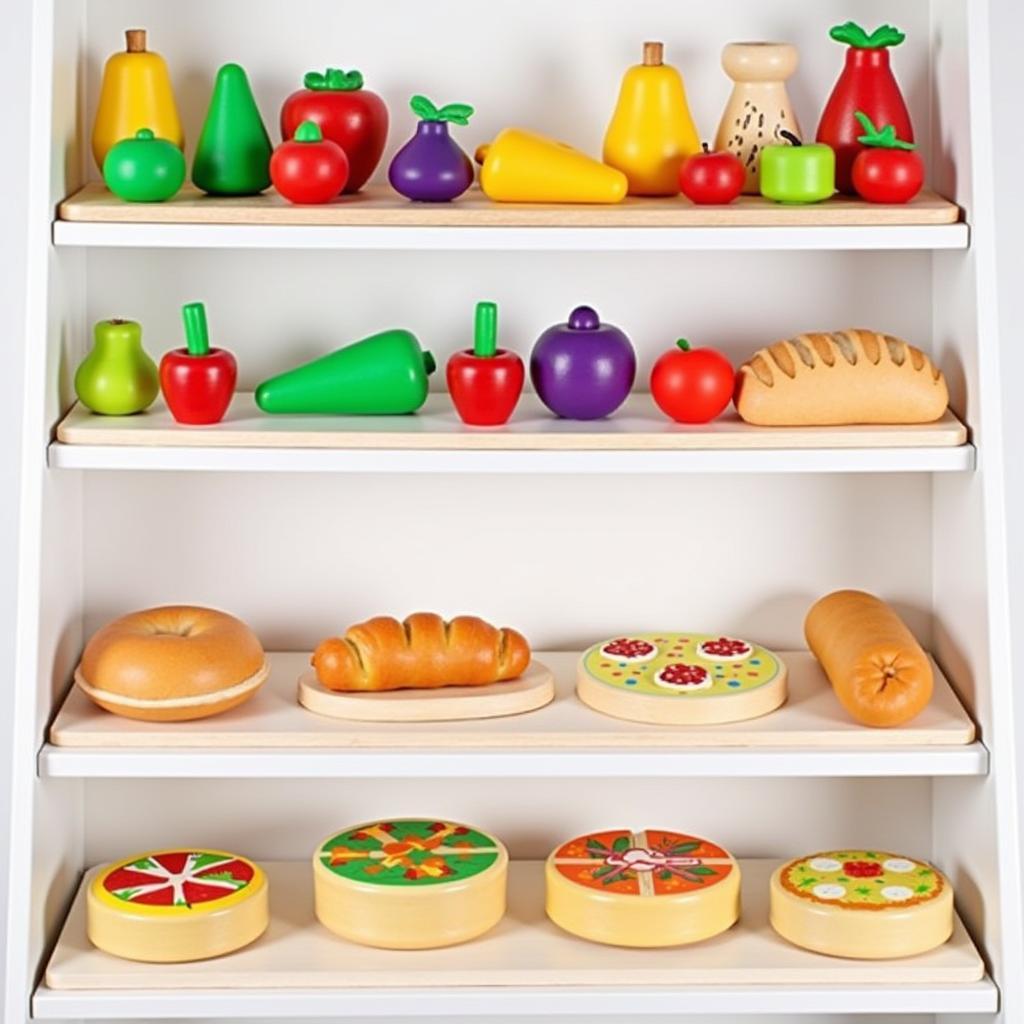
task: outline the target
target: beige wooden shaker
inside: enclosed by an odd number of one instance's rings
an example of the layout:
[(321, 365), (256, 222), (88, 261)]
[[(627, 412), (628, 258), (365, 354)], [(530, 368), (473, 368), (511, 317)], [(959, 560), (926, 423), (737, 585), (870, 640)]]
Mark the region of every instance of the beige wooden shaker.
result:
[(797, 68), (799, 57), (795, 46), (783, 43), (746, 42), (727, 44), (722, 53), (722, 67), (735, 84), (722, 117), (716, 138), (715, 149), (732, 153), (740, 158), (746, 170), (744, 194), (759, 194), (760, 153), (766, 145), (786, 143), (781, 131), (788, 131), (801, 138), (801, 133), (785, 84)]

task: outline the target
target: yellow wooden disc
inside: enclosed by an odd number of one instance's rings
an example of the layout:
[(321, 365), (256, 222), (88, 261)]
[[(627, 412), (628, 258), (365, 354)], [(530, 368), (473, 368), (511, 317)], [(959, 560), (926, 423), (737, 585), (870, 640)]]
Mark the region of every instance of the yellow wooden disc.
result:
[(250, 860), (222, 850), (154, 850), (107, 866), (98, 872), (89, 887), (87, 899), (88, 935), (94, 946), (119, 957), (148, 962), (182, 962), (212, 958), (238, 949), (257, 939), (268, 926), (268, 885), (263, 871)]
[(759, 717), (772, 711), (785, 702), (787, 694), (787, 672), (784, 663), (773, 652), (743, 640), (706, 634), (659, 632), (621, 636), (596, 644), (583, 653), (577, 671), (577, 694), (584, 703), (605, 714), (627, 720), (658, 724), (702, 725), (727, 723)]
[(702, 839), (664, 830), (610, 830), (577, 837), (553, 851), (546, 863), (546, 907), (549, 917), (563, 929), (590, 940), (619, 946), (646, 947), (672, 946), (697, 942), (725, 931), (738, 920), (740, 909), (740, 871), (733, 857), (721, 847)]
[(495, 926), (505, 914), (508, 854), (499, 840), (467, 825), (430, 819), (404, 819), (369, 823), (349, 828), (324, 840), (313, 856), (316, 913), (321, 923), (340, 936), (365, 945), (395, 949), (424, 949), (451, 945), (471, 940)]
[(818, 853), (783, 865), (773, 874), (770, 885), (771, 923), (778, 934), (796, 945), (828, 955), (862, 959), (886, 959), (917, 955), (947, 942), (953, 931), (953, 891), (947, 879), (929, 863), (882, 851), (846, 850)]

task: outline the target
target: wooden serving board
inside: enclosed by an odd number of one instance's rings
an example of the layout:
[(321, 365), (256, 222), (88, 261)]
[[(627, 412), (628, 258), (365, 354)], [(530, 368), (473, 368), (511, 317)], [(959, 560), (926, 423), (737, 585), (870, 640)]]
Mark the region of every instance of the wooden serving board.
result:
[(187, 184), (175, 198), (163, 203), (128, 203), (117, 198), (100, 182), (92, 182), (62, 202), (58, 211), (61, 220), (100, 223), (303, 225), (308, 226), (555, 227), (715, 227), (941, 225), (960, 221), (960, 207), (927, 189), (909, 203), (893, 205), (870, 204), (859, 199), (838, 195), (825, 202), (809, 205), (781, 205), (757, 196), (743, 196), (728, 206), (696, 206), (684, 198), (629, 198), (618, 204), (519, 204), (491, 202), (477, 187), (453, 203), (411, 203), (383, 185), (369, 186), (358, 194), (316, 206), (292, 205), (274, 192), (246, 197), (211, 197)]
[(231, 955), (212, 960), (180, 964), (148, 964), (121, 960), (92, 948), (86, 934), (85, 888), (94, 872), (89, 872), (80, 888), (46, 971), (45, 984), (53, 990), (173, 990), (319, 988), (409, 988), (442, 986), (807, 985), (911, 985), (968, 984), (984, 977), (983, 962), (959, 919), (950, 942), (921, 956), (891, 961), (847, 960), (818, 955), (789, 944), (774, 933), (768, 921), (769, 878), (777, 862), (769, 860), (742, 860), (742, 917), (729, 931), (685, 949), (629, 949), (588, 942), (560, 930), (545, 916), (543, 863), (514, 861), (510, 866), (507, 914), (497, 927), (480, 938), (453, 949), (393, 951), (360, 946), (331, 934), (314, 917), (312, 873), (309, 863), (271, 862), (262, 865), (269, 879), (271, 924), (255, 943)]
[(551, 703), (527, 715), (491, 719), (444, 722), (352, 722), (309, 713), (295, 699), (296, 678), (309, 667), (308, 653), (270, 653), (271, 677), (250, 701), (221, 715), (189, 722), (169, 723), (135, 721), (111, 714), (93, 704), (76, 686), (71, 690), (50, 730), (50, 741), (61, 746), (85, 748), (361, 748), (592, 749), (635, 748), (682, 749), (698, 747), (833, 748), (927, 747), (970, 744), (974, 737), (974, 725), (936, 665), (933, 699), (923, 713), (907, 725), (890, 729), (874, 729), (859, 725), (844, 712), (814, 657), (808, 651), (777, 652), (788, 667), (788, 703), (769, 715), (744, 722), (710, 726), (661, 726), (618, 720), (591, 710), (576, 698), (574, 690), (578, 652), (534, 652), (556, 677), (556, 697)]
[(501, 717), (522, 714), (547, 705), (555, 697), (555, 681), (551, 670), (534, 659), (520, 678), (484, 686), (448, 687), (433, 689), (409, 689), (370, 693), (332, 691), (322, 686), (311, 669), (303, 673), (298, 680), (298, 701), (308, 710), (323, 716), (354, 721), (405, 723), (455, 721)]
[(524, 395), (509, 424), (499, 428), (473, 428), (462, 424), (446, 394), (433, 393), (418, 414), (401, 416), (268, 416), (256, 407), (252, 393), (236, 394), (225, 420), (213, 426), (186, 427), (176, 424), (161, 399), (145, 412), (132, 416), (101, 416), (76, 403), (57, 428), (57, 441), (71, 445), (159, 447), (460, 450), (522, 451), (537, 450), (583, 451), (902, 448), (962, 446), (967, 440), (967, 430), (949, 410), (936, 423), (895, 426), (753, 427), (731, 412), (709, 425), (689, 426), (674, 423), (659, 413), (649, 394), (632, 394), (620, 411), (605, 421), (558, 420), (532, 395)]

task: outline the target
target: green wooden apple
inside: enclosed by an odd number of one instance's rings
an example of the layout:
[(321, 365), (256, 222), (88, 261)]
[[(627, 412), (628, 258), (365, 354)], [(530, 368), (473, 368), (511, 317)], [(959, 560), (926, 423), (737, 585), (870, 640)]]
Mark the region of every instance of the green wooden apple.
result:
[(761, 194), (767, 198), (782, 203), (804, 204), (819, 202), (829, 198), (835, 193), (835, 153), (830, 146), (823, 144), (803, 144), (794, 134), (782, 132), (788, 143), (765, 147), (761, 154), (760, 175)]

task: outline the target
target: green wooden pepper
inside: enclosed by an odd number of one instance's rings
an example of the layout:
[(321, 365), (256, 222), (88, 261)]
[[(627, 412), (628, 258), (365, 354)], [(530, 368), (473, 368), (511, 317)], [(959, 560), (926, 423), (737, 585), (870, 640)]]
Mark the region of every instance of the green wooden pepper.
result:
[(428, 394), (428, 377), (436, 368), (432, 353), (422, 350), (416, 337), (406, 330), (396, 329), (370, 336), (261, 383), (256, 390), (256, 403), (265, 413), (366, 414), (402, 414), (414, 412), (422, 406)]

